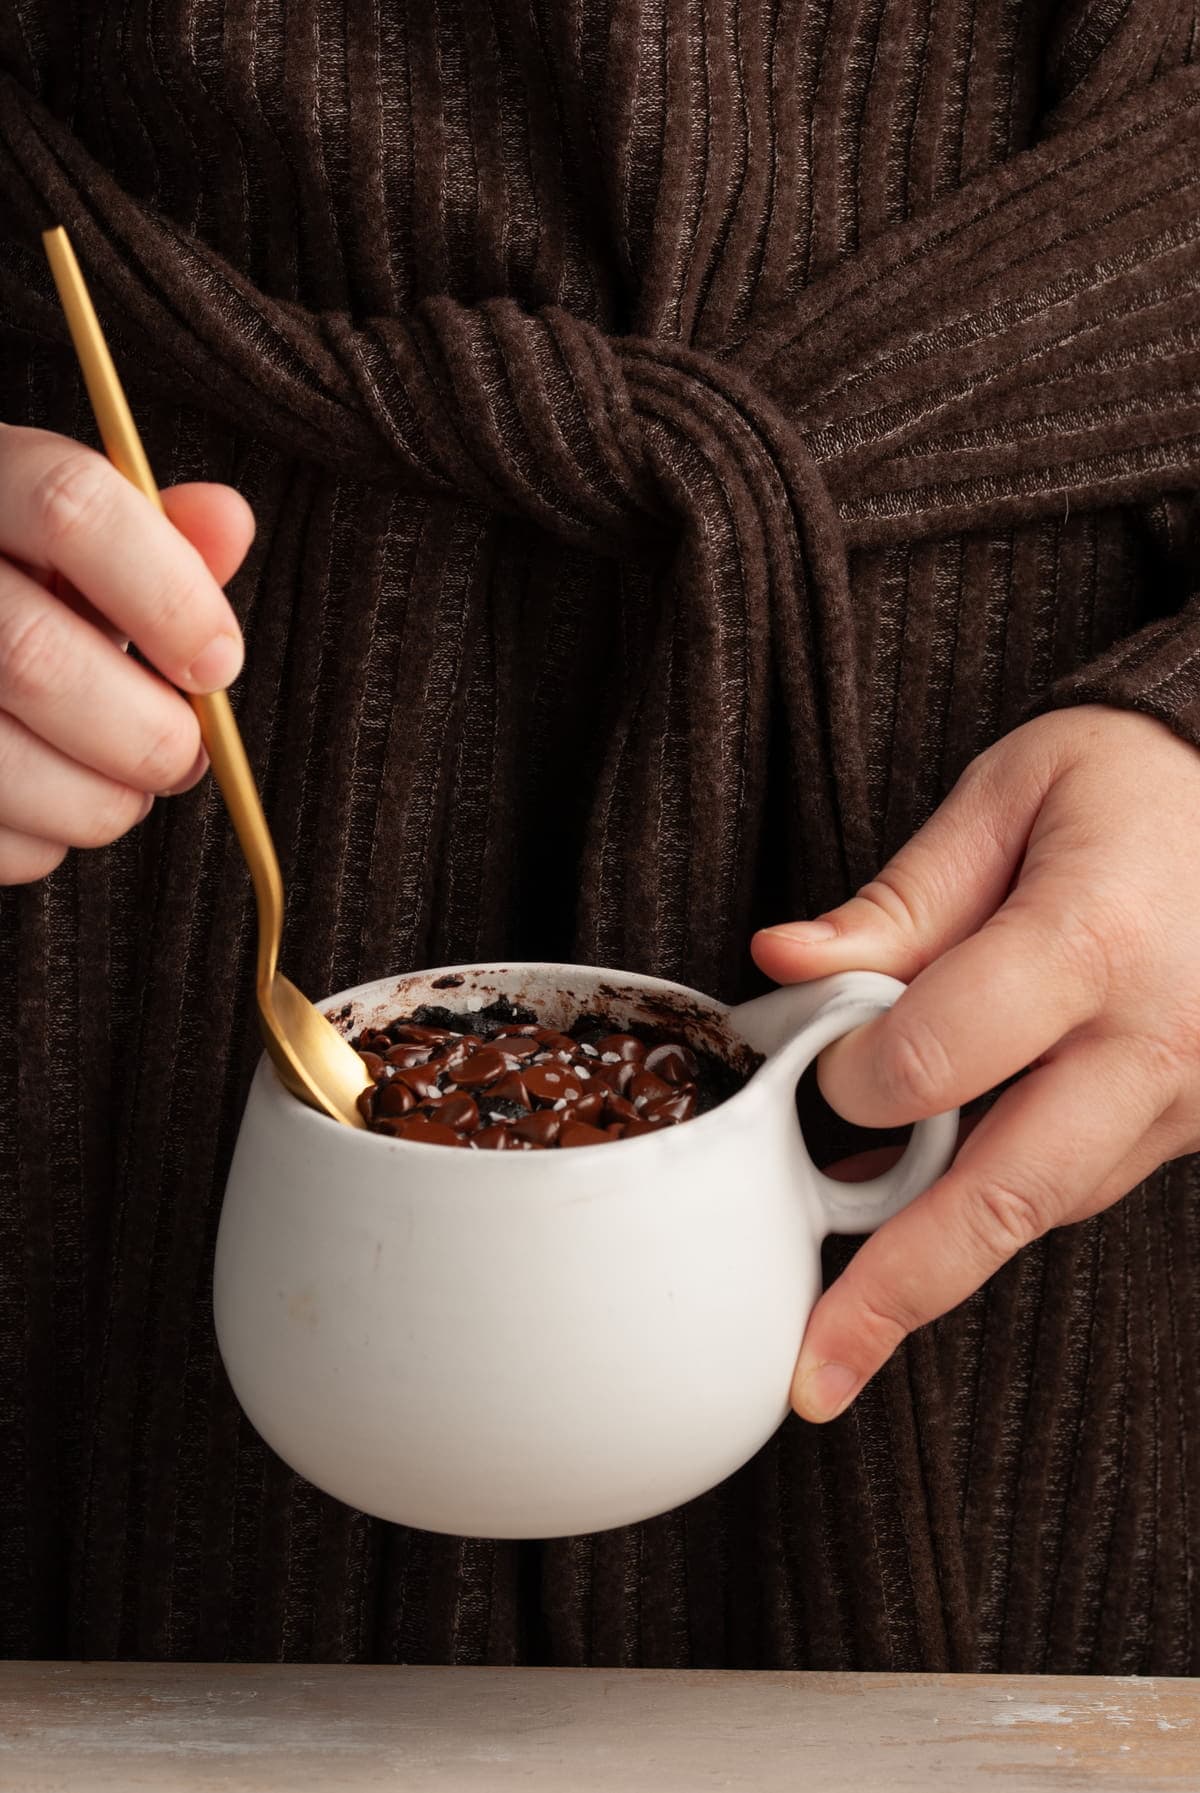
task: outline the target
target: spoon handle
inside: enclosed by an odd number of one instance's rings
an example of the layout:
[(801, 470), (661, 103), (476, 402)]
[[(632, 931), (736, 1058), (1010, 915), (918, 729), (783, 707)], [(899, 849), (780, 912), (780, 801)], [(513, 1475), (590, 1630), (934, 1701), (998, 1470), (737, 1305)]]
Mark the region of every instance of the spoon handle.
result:
[(189, 697), (197, 715), (206, 751), (251, 875), (257, 910), (256, 988), (260, 996), (271, 987), (276, 975), (284, 908), (284, 894), (279, 864), (254, 778), (227, 692), (222, 691)]
[[(258, 917), (257, 986), (260, 998), (275, 977), (282, 926), (284, 897), (279, 865), (252, 772), (226, 691), (188, 697), (200, 723), (202, 738), (252, 878)], [(43, 233), (43, 241), (108, 459), (161, 511), (165, 509), (69, 238), (62, 226)]]

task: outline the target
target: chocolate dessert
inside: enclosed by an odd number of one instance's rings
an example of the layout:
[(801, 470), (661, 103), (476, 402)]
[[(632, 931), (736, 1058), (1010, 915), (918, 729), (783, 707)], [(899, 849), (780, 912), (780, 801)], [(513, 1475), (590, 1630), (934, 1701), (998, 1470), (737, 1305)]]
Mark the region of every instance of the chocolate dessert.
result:
[(624, 1028), (599, 1013), (580, 1014), (565, 1031), (544, 1025), (536, 1014), (502, 999), (469, 1014), (427, 1004), (378, 1028), (366, 1028), (352, 1041), (374, 1079), (358, 1102), (369, 1129), (397, 1138), (469, 1149), (527, 1151), (606, 1144), (672, 1128), (720, 1104), (744, 1084), (746, 1077), (715, 1056), (690, 1045), (671, 1032), (644, 1026)]

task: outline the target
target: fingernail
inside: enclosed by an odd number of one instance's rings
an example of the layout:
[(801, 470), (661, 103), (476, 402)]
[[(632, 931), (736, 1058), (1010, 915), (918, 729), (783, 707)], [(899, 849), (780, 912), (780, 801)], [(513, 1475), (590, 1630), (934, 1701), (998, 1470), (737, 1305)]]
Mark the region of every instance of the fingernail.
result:
[(216, 636), (194, 660), (187, 673), (188, 682), (204, 692), (226, 688), (236, 678), (242, 666), (243, 648), (238, 638), (228, 633), (221, 633)]
[(828, 1361), (798, 1375), (797, 1385), (797, 1406), (803, 1415), (819, 1424), (834, 1419), (849, 1405), (860, 1384), (860, 1378), (857, 1372), (845, 1365)]
[(837, 936), (838, 930), (832, 923), (819, 919), (809, 921), (782, 924), (764, 930), (765, 933), (801, 944), (808, 944), (831, 939)]

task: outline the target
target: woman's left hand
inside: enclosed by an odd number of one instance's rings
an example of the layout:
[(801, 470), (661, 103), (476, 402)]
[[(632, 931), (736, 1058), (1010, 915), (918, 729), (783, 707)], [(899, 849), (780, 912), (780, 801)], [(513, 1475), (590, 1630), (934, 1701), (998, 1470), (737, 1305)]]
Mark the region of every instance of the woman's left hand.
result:
[(1094, 706), (1039, 716), (974, 760), (932, 819), (857, 896), (819, 920), (764, 930), (753, 941), (755, 961), (775, 980), (790, 984), (857, 967), (890, 973), (912, 985), (889, 1012), (831, 1047), (819, 1062), (819, 1086), (836, 1111), (860, 1126), (900, 1126), (966, 1104), (1031, 1066), (970, 1131), (946, 1175), (869, 1239), (813, 1310), (797, 1369), (792, 1403), (805, 1418), (824, 1421), (840, 1414), (908, 1333), (957, 1305), (1023, 1246), (1049, 1230), (1108, 1208), (1165, 1161), (1200, 1148), (1200, 753), (1153, 718)]

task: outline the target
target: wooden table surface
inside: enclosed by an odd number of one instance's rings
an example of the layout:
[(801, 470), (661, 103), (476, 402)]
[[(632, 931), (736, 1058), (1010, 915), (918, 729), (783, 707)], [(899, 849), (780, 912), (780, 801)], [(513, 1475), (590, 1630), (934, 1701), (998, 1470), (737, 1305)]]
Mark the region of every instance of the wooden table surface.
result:
[(7, 1793), (200, 1793), (366, 1793), (377, 1789), (453, 1793), (708, 1793), (884, 1793), (983, 1793), (1200, 1789), (1200, 1680), (521, 1670), (0, 1662), (0, 1787)]

